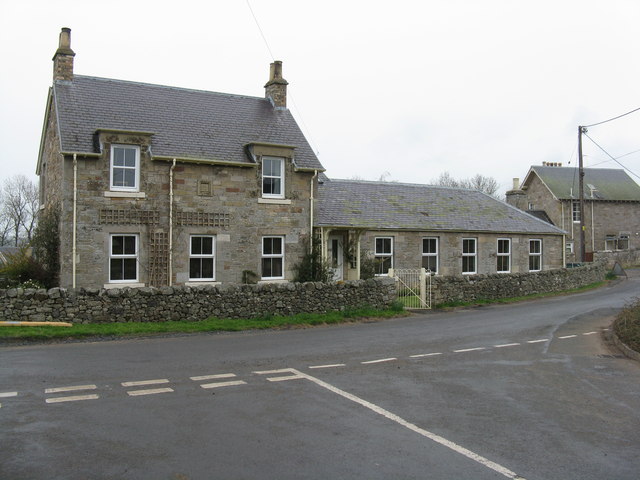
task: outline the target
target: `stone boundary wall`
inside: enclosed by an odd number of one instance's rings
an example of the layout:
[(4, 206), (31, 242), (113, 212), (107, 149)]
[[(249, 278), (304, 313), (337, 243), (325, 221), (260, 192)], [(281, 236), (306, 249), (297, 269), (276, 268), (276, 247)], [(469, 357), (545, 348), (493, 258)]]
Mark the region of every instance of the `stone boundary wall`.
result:
[(63, 321), (77, 323), (143, 322), (159, 322), (169, 320), (181, 320), (198, 321), (214, 316), (220, 318), (253, 318), (268, 315), (290, 315), (307, 312), (321, 313), (365, 306), (384, 308), (390, 306), (397, 298), (395, 281), (386, 277), (377, 279), (334, 283), (268, 283), (253, 285), (224, 285), (220, 286), (104, 289), (72, 289), (54, 288), (49, 290), (23, 289), (0, 290), (0, 321)]
[(640, 265), (640, 248), (637, 248), (628, 250), (611, 252), (594, 252), (594, 261), (606, 261), (609, 267), (613, 267), (616, 261), (624, 268), (628, 268)]
[(470, 302), (481, 299), (495, 299), (517, 297), (533, 294), (554, 292), (576, 288), (604, 280), (608, 271), (606, 263), (598, 262), (575, 268), (550, 270), (527, 273), (477, 275), (448, 277), (432, 277), (432, 304), (436, 305), (450, 302)]

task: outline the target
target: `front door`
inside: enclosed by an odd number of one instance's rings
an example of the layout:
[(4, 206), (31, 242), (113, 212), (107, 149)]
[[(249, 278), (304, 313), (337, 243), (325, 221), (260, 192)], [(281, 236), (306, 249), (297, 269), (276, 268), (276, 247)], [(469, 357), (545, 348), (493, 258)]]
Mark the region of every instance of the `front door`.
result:
[(333, 277), (334, 281), (338, 281), (343, 280), (344, 275), (343, 272), (343, 268), (344, 258), (342, 244), (342, 237), (337, 235), (329, 235), (328, 254), (330, 265), (333, 270)]

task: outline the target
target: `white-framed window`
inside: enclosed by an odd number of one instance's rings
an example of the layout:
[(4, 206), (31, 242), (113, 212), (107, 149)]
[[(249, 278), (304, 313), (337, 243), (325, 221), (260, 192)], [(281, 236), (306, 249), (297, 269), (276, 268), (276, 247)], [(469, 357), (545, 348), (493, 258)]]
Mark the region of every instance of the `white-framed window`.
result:
[(629, 242), (630, 234), (626, 233), (620, 233), (620, 234), (617, 241), (617, 249), (620, 250), (628, 250), (629, 248)]
[(542, 263), (542, 239), (529, 239), (529, 271), (541, 271)]
[(190, 235), (189, 266), (189, 280), (194, 281), (215, 281), (215, 237), (211, 235)]
[(565, 250), (566, 254), (573, 254), (574, 252), (574, 243), (573, 241), (569, 241), (565, 243)]
[(498, 273), (510, 273), (511, 255), (511, 239), (501, 238), (497, 240), (497, 260), (496, 269)]
[(390, 268), (393, 268), (393, 237), (375, 237), (375, 244), (374, 256), (375, 268), (375, 275), (387, 275)]
[(616, 249), (617, 240), (616, 235), (605, 235), (605, 250), (610, 251), (612, 251)]
[(462, 238), (462, 274), (475, 274), (477, 266), (477, 238)]
[(273, 198), (282, 199), (285, 197), (284, 192), (285, 183), (284, 172), (284, 158), (274, 157), (262, 157), (262, 197), (267, 198)]
[(439, 273), (438, 272), (438, 237), (427, 237), (422, 239), (422, 267), (430, 271), (435, 274)]
[(572, 200), (572, 219), (574, 223), (578, 223), (581, 221), (580, 202), (579, 200)]
[(110, 173), (110, 190), (116, 191), (137, 192), (140, 190), (140, 147), (131, 145), (111, 145)]
[(262, 279), (284, 279), (284, 236), (267, 236), (262, 238), (262, 251), (261, 274)]
[(138, 250), (139, 236), (136, 234), (111, 234), (109, 248), (109, 283), (133, 283), (138, 281)]

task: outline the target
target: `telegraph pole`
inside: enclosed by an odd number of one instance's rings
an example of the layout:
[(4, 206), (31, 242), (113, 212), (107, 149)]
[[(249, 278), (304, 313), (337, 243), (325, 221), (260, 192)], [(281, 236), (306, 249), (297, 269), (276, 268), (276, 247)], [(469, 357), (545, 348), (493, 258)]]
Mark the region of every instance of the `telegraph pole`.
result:
[(586, 127), (580, 126), (578, 128), (578, 145), (579, 167), (579, 199), (580, 221), (580, 262), (583, 263), (586, 261), (585, 243), (585, 226), (584, 215), (585, 211), (584, 206), (584, 175), (582, 145), (582, 134), (587, 132)]

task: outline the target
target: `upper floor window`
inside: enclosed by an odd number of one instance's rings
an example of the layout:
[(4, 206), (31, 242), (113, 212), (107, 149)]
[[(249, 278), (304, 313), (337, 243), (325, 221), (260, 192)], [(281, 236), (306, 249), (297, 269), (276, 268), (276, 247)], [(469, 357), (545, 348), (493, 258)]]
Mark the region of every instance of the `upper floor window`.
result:
[(109, 281), (113, 283), (126, 283), (138, 281), (138, 234), (110, 234), (109, 267)]
[(542, 262), (541, 263), (542, 255), (542, 239), (529, 239), (529, 271), (540, 271)]
[(462, 274), (475, 274), (477, 266), (477, 239), (473, 238), (462, 238)]
[(572, 203), (572, 216), (573, 222), (577, 223), (581, 221), (580, 201), (578, 200), (573, 200)]
[(213, 236), (207, 235), (191, 235), (190, 240), (189, 265), (189, 279), (197, 281), (211, 281), (215, 280), (215, 240)]
[(511, 248), (510, 250), (511, 243), (511, 239), (498, 239), (497, 242), (497, 269), (496, 269), (498, 273), (506, 273), (510, 272), (510, 268)]
[(438, 272), (438, 238), (434, 237), (430, 238), (423, 238), (422, 243), (422, 267), (430, 271), (435, 274)]
[(262, 197), (267, 198), (276, 198), (280, 199), (284, 198), (284, 159), (276, 157), (263, 157), (262, 162)]
[(375, 275), (387, 275), (390, 268), (393, 268), (393, 237), (375, 237), (375, 252), (374, 256), (375, 266)]
[(140, 190), (140, 148), (136, 146), (122, 145), (112, 145), (111, 149), (110, 172), (110, 189), (120, 191), (129, 191), (136, 192)]

